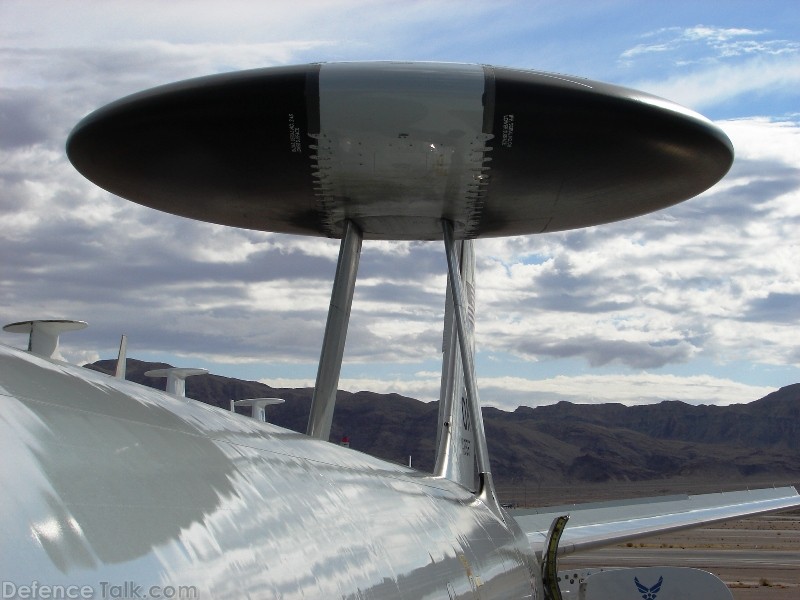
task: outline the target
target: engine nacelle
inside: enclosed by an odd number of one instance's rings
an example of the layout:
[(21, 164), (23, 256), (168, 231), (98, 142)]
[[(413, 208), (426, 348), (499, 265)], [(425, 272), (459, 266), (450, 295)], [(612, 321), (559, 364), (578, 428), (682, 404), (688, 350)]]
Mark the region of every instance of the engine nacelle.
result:
[(732, 600), (733, 596), (725, 584), (713, 574), (697, 569), (677, 567), (641, 567), (633, 568), (586, 569), (559, 572), (559, 586), (564, 600)]

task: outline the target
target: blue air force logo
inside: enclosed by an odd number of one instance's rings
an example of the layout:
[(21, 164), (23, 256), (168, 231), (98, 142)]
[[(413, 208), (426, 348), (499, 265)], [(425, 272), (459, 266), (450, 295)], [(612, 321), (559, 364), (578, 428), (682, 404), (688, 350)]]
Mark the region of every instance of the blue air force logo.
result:
[(663, 576), (661, 576), (656, 584), (649, 588), (640, 582), (637, 577), (634, 578), (634, 582), (639, 591), (642, 595), (643, 600), (656, 600), (656, 596), (660, 591), (663, 581)]

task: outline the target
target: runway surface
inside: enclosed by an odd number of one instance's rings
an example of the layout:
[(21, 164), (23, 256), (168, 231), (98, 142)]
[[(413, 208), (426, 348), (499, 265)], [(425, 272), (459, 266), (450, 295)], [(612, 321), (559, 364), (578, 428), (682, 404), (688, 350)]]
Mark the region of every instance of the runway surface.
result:
[(669, 549), (627, 548), (602, 549), (583, 556), (579, 555), (569, 558), (569, 564), (579, 566), (591, 566), (597, 564), (612, 564), (622, 566), (683, 566), (708, 570), (715, 568), (753, 568), (762, 567), (776, 569), (800, 569), (800, 553), (783, 551), (722, 550)]

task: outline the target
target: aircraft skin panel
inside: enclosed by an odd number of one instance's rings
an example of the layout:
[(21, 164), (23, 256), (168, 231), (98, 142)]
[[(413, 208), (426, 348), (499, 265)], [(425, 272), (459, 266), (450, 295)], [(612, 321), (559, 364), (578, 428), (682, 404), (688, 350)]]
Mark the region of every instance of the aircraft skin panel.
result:
[(366, 236), (405, 237), (413, 230), (415, 237), (435, 239), (441, 235), (441, 219), (459, 220), (459, 228), (467, 232), (478, 226), (482, 193), (481, 178), (491, 135), (483, 132), (485, 79), (483, 68), (477, 65), (450, 65), (446, 70), (419, 63), (344, 63), (322, 65), (319, 74), (320, 131), (313, 135), (316, 155), (314, 165), (320, 211), (324, 215), (329, 235), (336, 236), (346, 218), (356, 222)]
[(17, 586), (41, 580), (53, 585), (87, 585), (131, 581), (142, 586), (194, 586), (203, 597), (364, 598), (540, 598), (538, 559), (547, 529), (555, 515), (572, 514), (558, 550), (562, 554), (725, 519), (800, 506), (800, 496), (791, 488), (513, 511), (505, 523), (468, 490), (458, 484), (195, 401), (0, 345), (0, 451), (4, 457), (0, 486), (3, 510), (0, 514), (5, 576)]
[(373, 62), (369, 63), (327, 63), (262, 69), (198, 78), (134, 94), (93, 112), (75, 127), (66, 145), (69, 158), (80, 172), (105, 190), (147, 206), (195, 219), (244, 228), (305, 235), (342, 237), (344, 220), (351, 219), (369, 239), (441, 240), (441, 219), (452, 221), (456, 239), (542, 233), (595, 225), (641, 215), (683, 201), (711, 187), (728, 171), (733, 159), (733, 148), (724, 133), (707, 119), (674, 103), (637, 91), (593, 81), (539, 72), (452, 63)]
[(727, 520), (800, 507), (800, 496), (794, 487), (773, 488), (709, 494), (649, 498), (593, 504), (514, 510), (510, 512), (522, 529), (526, 532), (535, 552), (540, 555), (549, 526), (556, 516), (570, 514), (570, 519), (559, 543), (559, 555), (583, 551), (635, 539)]
[(468, 491), (454, 483), (188, 399), (175, 397), (137, 384), (0, 346), (0, 449), (4, 458), (0, 479), (4, 579), (23, 586), (35, 580), (50, 585), (92, 585), (99, 597), (101, 582), (134, 582), (147, 590), (150, 585), (196, 586), (200, 598), (398, 598), (448, 597), (448, 589), (458, 598), (536, 598), (532, 582), (537, 565), (517, 525), (507, 526)]
[[(480, 231), (487, 236), (550, 232), (601, 224), (641, 215), (678, 203), (701, 193), (727, 172), (733, 157), (732, 145), (725, 135), (702, 116), (666, 100), (613, 85), (568, 76), (494, 67), (495, 81), (493, 131), (490, 178)], [(531, 201), (531, 185), (536, 190), (535, 201)]]

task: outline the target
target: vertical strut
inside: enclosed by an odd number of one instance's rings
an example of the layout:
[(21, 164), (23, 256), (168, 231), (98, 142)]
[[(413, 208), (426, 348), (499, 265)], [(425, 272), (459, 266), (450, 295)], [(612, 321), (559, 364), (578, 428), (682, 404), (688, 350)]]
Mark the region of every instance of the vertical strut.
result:
[[(442, 376), (441, 380), (434, 475), (455, 481), (474, 492), (476, 488), (475, 432), (472, 426), (471, 411), (466, 400), (463, 372), (458, 345), (458, 338), (453, 297), (448, 278), (444, 317), (443, 353)], [(458, 260), (467, 309), (467, 340), (474, 353), (474, 246), (472, 240), (455, 241), (455, 252)]]
[(442, 224), (448, 267), (449, 280), (453, 301), (455, 319), (465, 387), (475, 432), (476, 457), (479, 476), (479, 496), (499, 516), (503, 518), (496, 495), (492, 478), (485, 432), (474, 371), (474, 358), (472, 348), (468, 339), (466, 327), (467, 317), (459, 266), (456, 254), (452, 222), (443, 219)]
[[(455, 325), (453, 321), (452, 296), (448, 280), (446, 295), (444, 317), (443, 348), (443, 360), (438, 411), (438, 422), (436, 446), (437, 449), (435, 475), (446, 476), (446, 462), (448, 458), (448, 422), (452, 420), (453, 404), (454, 389), (459, 379), (457, 369), (457, 337)], [(457, 246), (456, 252), (460, 251)]]
[(329, 440), (343, 355), (359, 262), (363, 236), (361, 230), (349, 219), (345, 224), (338, 260), (316, 380), (306, 435), (325, 440)]

